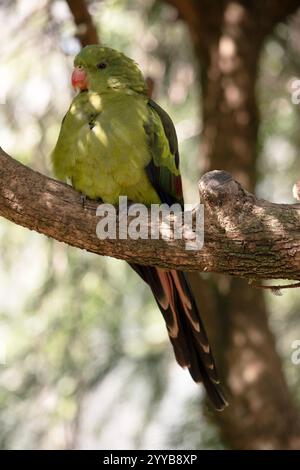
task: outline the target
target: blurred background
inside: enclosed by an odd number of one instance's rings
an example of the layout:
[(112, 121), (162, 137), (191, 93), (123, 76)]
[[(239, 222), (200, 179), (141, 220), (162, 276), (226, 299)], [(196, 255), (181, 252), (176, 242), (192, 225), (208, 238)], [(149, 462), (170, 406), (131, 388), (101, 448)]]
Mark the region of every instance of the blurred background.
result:
[[(194, 384), (188, 374), (176, 365), (163, 321), (149, 291), (124, 262), (97, 256), (67, 246), (0, 219), (0, 449), (191, 449), (300, 448), (300, 366), (291, 361), (293, 341), (300, 339), (300, 294), (298, 288), (287, 291), (280, 297), (251, 288), (246, 281), (205, 274), (198, 278), (198, 289), (212, 342), (231, 405), (223, 414), (215, 413), (206, 401), (202, 388)], [(262, 197), (275, 202), (294, 202), (291, 188), (300, 175), (300, 107), (291, 100), (293, 80), (300, 79), (300, 13), (297, 0), (284, 2), (181, 0), (91, 0), (11, 0), (0, 2), (1, 43), (0, 48), (0, 145), (10, 155), (34, 169), (51, 176), (50, 153), (56, 141), (62, 119), (73, 96), (70, 81), (73, 58), (83, 45), (96, 41), (120, 50), (137, 61), (145, 75), (153, 81), (153, 97), (172, 117), (178, 134), (186, 202), (198, 203), (197, 181), (203, 172), (216, 168), (228, 170), (248, 189)]]

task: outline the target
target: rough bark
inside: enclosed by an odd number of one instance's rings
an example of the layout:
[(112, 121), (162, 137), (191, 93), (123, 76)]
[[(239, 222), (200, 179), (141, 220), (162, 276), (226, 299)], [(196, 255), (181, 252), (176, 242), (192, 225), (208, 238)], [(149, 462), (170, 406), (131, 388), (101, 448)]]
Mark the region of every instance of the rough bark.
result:
[[(300, 280), (300, 205), (280, 205), (257, 199), (246, 191), (225, 172), (217, 171), (208, 173), (201, 178), (199, 185), (200, 197), (204, 207), (205, 221), (204, 227), (205, 241), (203, 248), (190, 251), (186, 247), (191, 231), (186, 229), (183, 239), (174, 239), (174, 227), (181, 227), (184, 220), (181, 213), (173, 217), (174, 225), (166, 226), (167, 219), (161, 221), (158, 232), (170, 240), (150, 238), (159, 222), (148, 214), (144, 220), (149, 238), (145, 240), (122, 239), (119, 235), (120, 219), (116, 224), (116, 239), (99, 239), (96, 234), (96, 226), (100, 219), (95, 213), (100, 202), (86, 201), (83, 208), (80, 194), (68, 186), (33, 171), (17, 162), (0, 149), (0, 215), (16, 223), (79, 248), (99, 254), (111, 256), (138, 263), (185, 270), (196, 270), (210, 272), (219, 272), (252, 279), (266, 278), (287, 278)], [(126, 228), (136, 216), (132, 215), (128, 220)], [(194, 228), (196, 221), (196, 210), (193, 214)], [(113, 213), (110, 219), (113, 227), (114, 221)]]
[[(259, 120), (255, 92), (256, 81), (261, 48), (267, 36), (278, 21), (282, 21), (300, 5), (298, 1), (251, 1), (169, 0), (178, 9), (179, 15), (188, 24), (195, 47), (195, 52), (200, 64), (203, 120), (202, 151), (206, 171), (222, 168), (229, 172), (249, 190), (253, 191), (256, 179), (257, 135)], [(300, 448), (300, 431), (299, 414), (294, 405), (282, 372), (280, 360), (276, 351), (274, 338), (269, 328), (265, 303), (261, 292), (252, 290), (243, 281), (219, 276), (210, 284), (206, 283), (200, 291), (199, 299), (209, 327), (209, 333), (216, 340), (219, 369), (227, 386), (230, 404), (226, 411), (213, 417), (219, 426), (222, 435), (229, 447), (236, 449), (270, 448), (275, 449)]]

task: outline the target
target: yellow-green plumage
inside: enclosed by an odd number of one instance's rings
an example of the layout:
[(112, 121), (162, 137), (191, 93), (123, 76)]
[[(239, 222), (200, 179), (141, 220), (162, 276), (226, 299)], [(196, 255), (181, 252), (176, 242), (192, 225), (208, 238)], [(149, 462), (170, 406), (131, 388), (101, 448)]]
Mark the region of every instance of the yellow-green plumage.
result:
[[(74, 63), (77, 70), (82, 70), (87, 83), (80, 88), (87, 88), (74, 98), (62, 124), (58, 140), (52, 156), (55, 175), (60, 179), (71, 180), (73, 186), (82, 193), (91, 198), (114, 204), (118, 203), (119, 196), (127, 196), (129, 200), (149, 205), (153, 203), (183, 203), (176, 132), (169, 116), (157, 104), (147, 97), (145, 81), (139, 69), (133, 61), (117, 51), (99, 46), (87, 46), (77, 56)], [(188, 368), (192, 377), (196, 382), (203, 381), (210, 397), (217, 409), (222, 410), (226, 403), (221, 391), (209, 345), (193, 295), (187, 279), (183, 272), (173, 270), (169, 271), (154, 267), (131, 264), (133, 268), (150, 287), (164, 317), (177, 360), (180, 365)]]
[[(74, 99), (63, 121), (57, 144), (52, 155), (53, 164), (55, 175), (61, 179), (70, 179), (75, 188), (91, 198), (100, 198), (105, 202), (116, 204), (120, 195), (125, 195), (132, 201), (148, 204), (160, 202), (160, 198), (150, 182), (145, 170), (152, 158), (151, 143), (145, 129), (155, 130), (161, 163), (174, 174), (179, 174), (159, 117), (149, 105), (144, 80), (136, 66), (131, 60), (115, 51), (97, 46), (89, 46), (76, 58), (75, 65), (81, 65), (87, 68), (90, 86), (89, 90), (79, 93)], [(108, 72), (96, 69), (95, 64), (105, 60), (109, 62), (107, 66)]]

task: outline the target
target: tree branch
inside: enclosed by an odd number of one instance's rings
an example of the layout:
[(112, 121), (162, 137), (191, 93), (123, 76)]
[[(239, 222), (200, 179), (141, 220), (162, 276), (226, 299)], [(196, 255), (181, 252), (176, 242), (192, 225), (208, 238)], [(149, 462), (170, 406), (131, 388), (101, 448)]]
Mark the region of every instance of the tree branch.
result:
[[(285, 205), (272, 203), (257, 199), (241, 187), (229, 174), (222, 171), (213, 171), (204, 175), (199, 182), (200, 199), (204, 206), (205, 220), (205, 238), (204, 247), (197, 251), (186, 250), (185, 240), (165, 240), (161, 239), (135, 240), (129, 239), (101, 240), (97, 238), (96, 227), (99, 220), (95, 212), (100, 202), (87, 200), (83, 209), (80, 194), (71, 187), (40, 174), (17, 162), (0, 149), (0, 215), (13, 222), (75, 247), (101, 255), (106, 255), (137, 263), (193, 271), (218, 272), (251, 279), (268, 278), (282, 278), (300, 280), (300, 204)], [(148, 225), (150, 231), (151, 221), (149, 216)]]
[(83, 47), (90, 44), (95, 44), (99, 43), (99, 39), (97, 31), (87, 7), (85, 0), (66, 0), (74, 19), (74, 21), (77, 27), (76, 37), (77, 37)]

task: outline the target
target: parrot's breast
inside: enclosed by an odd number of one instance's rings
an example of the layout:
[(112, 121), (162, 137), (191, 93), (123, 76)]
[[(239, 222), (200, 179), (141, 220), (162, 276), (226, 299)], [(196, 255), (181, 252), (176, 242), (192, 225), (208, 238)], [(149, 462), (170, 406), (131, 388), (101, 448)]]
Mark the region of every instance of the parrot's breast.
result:
[(127, 196), (129, 200), (146, 204), (159, 203), (159, 197), (149, 181), (145, 169), (151, 159), (144, 127), (144, 123), (147, 118), (147, 103), (144, 97), (116, 93), (105, 97), (94, 94), (84, 93), (75, 98), (63, 122), (59, 138), (52, 157), (55, 171), (59, 178), (70, 178), (74, 187), (90, 198), (95, 199), (99, 198), (108, 203), (117, 204), (120, 195)]

